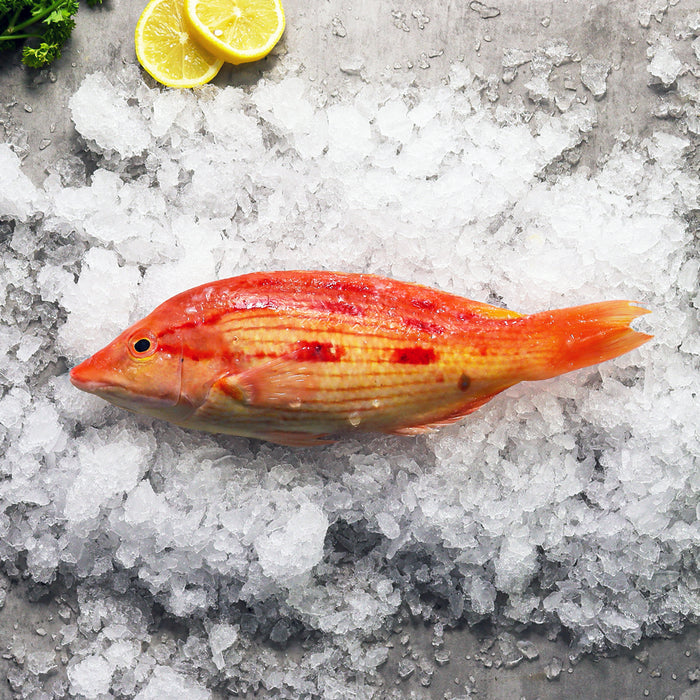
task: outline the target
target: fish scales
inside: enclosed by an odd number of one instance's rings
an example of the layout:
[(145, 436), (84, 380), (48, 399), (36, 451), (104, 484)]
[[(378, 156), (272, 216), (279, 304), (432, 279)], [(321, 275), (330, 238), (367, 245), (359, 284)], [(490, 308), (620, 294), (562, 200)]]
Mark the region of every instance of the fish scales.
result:
[[(463, 371), (462, 364), (469, 350), (444, 343), (436, 345), (434, 335), (427, 336), (424, 328), (416, 329), (408, 345), (405, 331), (397, 323), (394, 333), (379, 333), (375, 310), (369, 310), (363, 314), (364, 322), (356, 324), (351, 331), (327, 330), (333, 311), (320, 319), (305, 310), (289, 314), (287, 323), (280, 327), (278, 315), (267, 315), (268, 325), (263, 325), (260, 314), (255, 314), (255, 325), (249, 325), (250, 316), (238, 315), (223, 322), (222, 333), (228, 342), (235, 345), (242, 354), (242, 365), (260, 358), (269, 359), (297, 353), (298, 343), (334, 349), (326, 352), (322, 362), (310, 365), (308, 381), (315, 391), (302, 402), (309, 411), (333, 410), (338, 411), (341, 425), (357, 412), (376, 411), (378, 401), (382, 408), (400, 412), (403, 404), (414, 404), (418, 395), (432, 402), (446, 399), (445, 382), (456, 385)], [(480, 353), (470, 361), (473, 366), (485, 361)], [(425, 345), (415, 345), (422, 340)]]
[(360, 430), (413, 434), (459, 419), (518, 381), (547, 378), (614, 357), (645, 342), (650, 336), (630, 329), (630, 321), (647, 311), (624, 300), (525, 315), (421, 286), (375, 276), (311, 271), (250, 274), (214, 282), (175, 295), (71, 372), (73, 384), (121, 406), (163, 418), (185, 427), (256, 437), (291, 445), (315, 444)]

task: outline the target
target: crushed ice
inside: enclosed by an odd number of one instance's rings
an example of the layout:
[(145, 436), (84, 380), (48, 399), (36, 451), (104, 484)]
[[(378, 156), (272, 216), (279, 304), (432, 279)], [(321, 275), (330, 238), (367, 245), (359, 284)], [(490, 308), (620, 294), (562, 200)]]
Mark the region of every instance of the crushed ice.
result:
[[(596, 173), (551, 174), (594, 126), (594, 106), (576, 105), (557, 118), (537, 113), (529, 124), (517, 110), (484, 108), (469, 70), (456, 64), (446, 85), (434, 89), (363, 86), (331, 98), (294, 73), (247, 88), (208, 88), (196, 93), (148, 89), (136, 72), (88, 75), (69, 103), (92, 164), (88, 172), (65, 159), (39, 187), (30, 183), (10, 146), (0, 145), (0, 470), (0, 559), (7, 572), (77, 587), (77, 615), (66, 613), (60, 645), (71, 653), (65, 689), (72, 695), (209, 698), (215, 686), (238, 692), (262, 687), (285, 696), (347, 697), (388, 658), (382, 637), (403, 609), (427, 620), (564, 625), (582, 650), (632, 644), (644, 636), (677, 630), (700, 613), (697, 578), (700, 352), (697, 244), (685, 220), (697, 209), (698, 177), (683, 165), (689, 141), (660, 131), (637, 145), (621, 143)], [(315, 450), (293, 450), (237, 439), (197, 434), (121, 411), (70, 387), (65, 371), (168, 296), (194, 284), (255, 269), (336, 268), (390, 275), (526, 311), (612, 298), (632, 298), (652, 309), (653, 342), (615, 361), (533, 386), (519, 385), (465, 421), (424, 439), (370, 438)], [(186, 631), (177, 644), (151, 638), (154, 604)], [(38, 686), (52, 659), (36, 659), (20, 672), (24, 690)], [(585, 81), (594, 94), (603, 91), (608, 66), (589, 61)], [(512, 665), (538, 653), (505, 637), (500, 640)], [(677, 73), (673, 63), (649, 69), (665, 84)], [(279, 656), (289, 638), (305, 640), (298, 656)], [(421, 682), (429, 683), (432, 667), (418, 665)], [(398, 673), (407, 678), (417, 667), (407, 659)], [(507, 62), (512, 71), (530, 58), (514, 55)], [(552, 660), (546, 677), (557, 678), (562, 668)]]

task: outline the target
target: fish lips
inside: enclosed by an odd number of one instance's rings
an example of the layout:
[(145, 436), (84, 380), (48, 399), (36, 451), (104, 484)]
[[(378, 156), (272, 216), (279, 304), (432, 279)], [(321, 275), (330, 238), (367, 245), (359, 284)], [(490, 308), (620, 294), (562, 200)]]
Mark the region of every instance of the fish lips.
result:
[(89, 393), (97, 393), (102, 389), (109, 389), (113, 384), (103, 380), (98, 380), (91, 376), (93, 369), (90, 357), (89, 359), (72, 368), (69, 373), (69, 378), (71, 382), (76, 388)]
[(179, 403), (179, 398), (144, 394), (134, 392), (128, 385), (126, 381), (119, 381), (118, 373), (112, 373), (107, 379), (104, 373), (96, 368), (92, 356), (70, 370), (69, 375), (70, 382), (77, 388), (88, 393), (94, 394), (118, 406), (133, 410), (143, 410), (174, 407)]

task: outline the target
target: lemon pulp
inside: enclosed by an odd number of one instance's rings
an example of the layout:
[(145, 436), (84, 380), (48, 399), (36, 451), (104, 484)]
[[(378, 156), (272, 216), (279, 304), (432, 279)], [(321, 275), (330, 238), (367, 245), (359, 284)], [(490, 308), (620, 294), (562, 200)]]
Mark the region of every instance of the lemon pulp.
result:
[(192, 37), (211, 53), (225, 61), (236, 64), (259, 60), (267, 55), (279, 40), (285, 28), (285, 20), (283, 8), (279, 0), (185, 0), (185, 22)]
[(184, 0), (151, 0), (144, 10), (137, 24), (135, 34), (135, 43), (137, 58), (145, 70), (157, 81), (167, 86), (181, 88), (194, 87), (209, 82), (218, 72), (224, 62), (194, 41), (189, 34), (184, 18)]

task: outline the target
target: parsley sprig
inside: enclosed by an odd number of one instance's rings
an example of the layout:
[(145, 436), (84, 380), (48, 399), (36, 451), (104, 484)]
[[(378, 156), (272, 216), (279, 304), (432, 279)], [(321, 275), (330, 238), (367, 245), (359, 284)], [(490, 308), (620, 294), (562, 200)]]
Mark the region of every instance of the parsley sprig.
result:
[[(78, 10), (78, 0), (0, 0), (0, 49), (13, 48), (23, 43), (22, 60), (26, 65), (38, 68), (46, 66), (60, 56), (62, 47), (70, 35), (75, 25), (74, 16)], [(87, 0), (88, 5), (93, 6), (102, 2), (102, 0)]]

